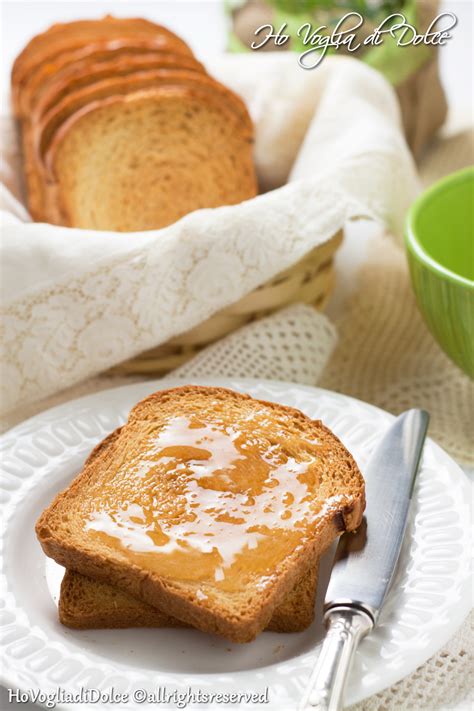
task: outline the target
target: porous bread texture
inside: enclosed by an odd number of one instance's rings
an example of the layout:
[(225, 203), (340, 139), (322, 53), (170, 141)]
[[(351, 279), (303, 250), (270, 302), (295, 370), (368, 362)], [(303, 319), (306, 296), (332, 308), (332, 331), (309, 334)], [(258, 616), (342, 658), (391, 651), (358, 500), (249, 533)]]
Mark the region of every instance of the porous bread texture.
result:
[[(178, 83), (184, 85), (198, 85), (218, 94), (237, 110), (244, 121), (251, 127), (251, 122), (243, 102), (232, 92), (203, 73), (190, 68), (176, 69), (157, 68), (153, 70), (133, 71), (123, 76), (115, 76), (97, 81), (92, 80), (80, 88), (74, 89), (67, 82), (61, 91), (67, 91), (65, 96), (46, 95), (46, 106), (40, 100), (31, 115), (31, 120), (25, 121), (23, 127), (24, 166), (29, 198), (29, 210), (35, 220), (62, 223), (54, 201), (48, 193), (47, 178), (44, 174), (43, 157), (58, 129), (68, 118), (80, 109), (96, 100), (114, 95), (123, 95), (146, 88)], [(51, 104), (51, 109), (42, 115), (48, 103)]]
[[(21, 121), (21, 135), (29, 211), (34, 220), (69, 226), (114, 231), (138, 231), (163, 227), (196, 209), (236, 203), (256, 195), (257, 187), (250, 146), (253, 139), (252, 125), (244, 104), (235, 94), (209, 77), (184, 41), (162, 26), (140, 18), (116, 18), (108, 16), (100, 20), (87, 20), (55, 25), (30, 41), (15, 61), (12, 73), (12, 95), (15, 112)], [(65, 128), (82, 119), (85, 114), (105, 106), (110, 101), (153, 88), (157, 89), (165, 85), (192, 87), (194, 104), (203, 102), (205, 89), (209, 95), (208, 114), (214, 116), (219, 112), (216, 129), (216, 150), (223, 149), (223, 165), (219, 168), (215, 151), (209, 166), (196, 170), (197, 158), (207, 159), (213, 127), (205, 127), (205, 147), (185, 138), (191, 165), (180, 164), (180, 175), (172, 175), (162, 160), (157, 176), (152, 171), (160, 160), (151, 143), (138, 139), (149, 152), (140, 156), (141, 182), (128, 195), (120, 179), (116, 195), (108, 194), (97, 216), (93, 202), (86, 203), (87, 219), (83, 221), (82, 204), (70, 206), (79, 191), (81, 200), (92, 192), (68, 171), (66, 176), (74, 182), (73, 194), (59, 203), (58, 196), (64, 197), (64, 192), (45, 168), (43, 158), (55, 166), (55, 150), (65, 137)], [(234, 110), (241, 116), (243, 126), (225, 148), (220, 134), (225, 135), (223, 113)], [(94, 160), (95, 182), (103, 175), (117, 188), (117, 180), (108, 175), (108, 164), (114, 171), (116, 155), (109, 156), (99, 148), (100, 160)], [(135, 156), (127, 153), (130, 163), (118, 172), (126, 181), (133, 181)], [(175, 152), (180, 155), (180, 147), (173, 144), (173, 133), (168, 126), (169, 143), (165, 152), (165, 162)], [(88, 174), (83, 145), (75, 160)], [(154, 199), (157, 190), (163, 200), (161, 212), (147, 202)], [(122, 198), (121, 212), (114, 217), (111, 208)], [(135, 128), (149, 132), (135, 113)], [(142, 205), (133, 202), (136, 196), (145, 203), (141, 214)], [(183, 108), (189, 106), (190, 98), (186, 93)], [(84, 125), (91, 126), (89, 119), (84, 118)], [(183, 111), (175, 112), (178, 121)], [(217, 98), (223, 103), (218, 111)], [(82, 219), (74, 223), (76, 213)], [(130, 109), (123, 103), (124, 114)], [(237, 186), (239, 168), (241, 185)], [(132, 139), (129, 131), (124, 140)], [(101, 107), (95, 104), (103, 99)]]
[(63, 52), (82, 47), (97, 40), (131, 37), (138, 38), (154, 38), (156, 46), (163, 50), (193, 55), (186, 43), (169, 30), (148, 20), (140, 18), (116, 18), (108, 16), (100, 20), (84, 20), (53, 25), (47, 31), (32, 38), (15, 60), (12, 71), (11, 82), (13, 107), (18, 116), (20, 112), (20, 104), (19, 97), (31, 71), (40, 64), (49, 61)]
[(158, 68), (148, 70), (132, 72), (127, 76), (118, 76), (98, 81), (92, 81), (80, 89), (68, 91), (66, 96), (60, 100), (43, 116), (34, 115), (39, 124), (34, 136), (34, 147), (40, 158), (44, 156), (58, 128), (71, 116), (82, 108), (95, 101), (112, 96), (125, 95), (136, 92), (143, 89), (156, 88), (167, 85), (193, 87), (205, 89), (212, 95), (220, 97), (229, 107), (235, 111), (242, 121), (244, 131), (252, 132), (252, 124), (244, 102), (233, 92), (212, 78), (205, 74), (185, 69), (176, 69)]
[(116, 62), (119, 73), (125, 62), (130, 65), (162, 60), (162, 64), (170, 64), (181, 68), (198, 70), (205, 73), (203, 65), (190, 55), (156, 49), (156, 41), (152, 38), (143, 39), (127, 38), (127, 39), (97, 42), (69, 52), (63, 52), (52, 60), (41, 64), (30, 74), (19, 96), (20, 102), (19, 117), (29, 119), (33, 111), (37, 110), (42, 115), (48, 107), (48, 101), (43, 98), (46, 93), (53, 92), (60, 82), (77, 89), (77, 81), (97, 75), (101, 68), (106, 72)]
[[(235, 642), (250, 642), (267, 626), (275, 610), (305, 572), (311, 568), (336, 537), (346, 530), (354, 530), (360, 523), (365, 505), (364, 482), (353, 458), (334, 434), (320, 422), (311, 420), (296, 409), (262, 401), (226, 389), (190, 385), (155, 393), (137, 404), (131, 411), (126, 425), (110, 435), (95, 451), (78, 476), (66, 490), (58, 495), (36, 524), (36, 533), (45, 553), (65, 567), (115, 586), (137, 598), (203, 631), (219, 634)], [(166, 577), (153, 569), (154, 557), (138, 564), (129, 550), (111, 544), (107, 536), (96, 535), (84, 526), (98, 500), (117, 506), (117, 491), (132, 486), (134, 495), (147, 497), (147, 492), (134, 484), (128, 464), (130, 456), (147, 457), (147, 439), (177, 417), (199, 417), (207, 422), (223, 421), (254, 438), (258, 436), (274, 444), (299, 461), (308, 461), (309, 453), (317, 451), (317, 459), (311, 458), (305, 474), (307, 485), (314, 489), (314, 499), (307, 500), (313, 512), (295, 541), (291, 530), (276, 546), (274, 540), (264, 539), (264, 550), (253, 554), (249, 549), (239, 564), (236, 588), (210, 579), (194, 579), (186, 567), (186, 579)], [(172, 511), (179, 502), (172, 479), (158, 477), (153, 495), (170, 504)], [(245, 481), (260, 487), (257, 471), (245, 469)], [(229, 490), (240, 485), (233, 470), (226, 471), (232, 482)], [(261, 575), (260, 565), (265, 565), (266, 577)], [(253, 569), (258, 553), (257, 575)]]
[(49, 221), (70, 226), (96, 230), (139, 231), (164, 227), (195, 210), (239, 203), (256, 195), (257, 186), (253, 162), (251, 127), (245, 125), (240, 115), (230, 107), (212, 87), (172, 85), (121, 96), (117, 96), (90, 103), (72, 115), (57, 131), (46, 157), (46, 165), (52, 179), (47, 191), (46, 207)]
[[(81, 629), (145, 627), (190, 627), (187, 624), (111, 585), (91, 579), (73, 571), (67, 570), (62, 581), (58, 609), (59, 619), (62, 624), (73, 629)], [(266, 630), (284, 633), (294, 633), (303, 631), (313, 622), (318, 576), (318, 564), (303, 576), (274, 611)]]
[[(82, 108), (101, 98), (136, 93), (139, 89), (154, 88), (170, 85), (176, 85), (199, 88), (217, 96), (239, 115), (242, 121), (244, 131), (252, 133), (252, 124), (245, 105), (241, 99), (227, 88), (203, 73), (185, 69), (156, 69), (152, 70), (134, 72), (126, 76), (119, 76), (94, 82), (74, 91), (70, 91), (61, 101), (55, 103), (51, 109), (43, 117), (39, 106), (33, 115), (31, 124), (25, 125), (23, 133), (26, 177), (28, 189), (30, 213), (37, 220), (63, 224), (63, 219), (56, 203), (54, 190), (49, 192), (47, 183), (48, 177), (43, 174), (43, 157), (57, 132), (65, 122)], [(256, 180), (255, 187), (250, 197), (256, 194)]]
[[(28, 75), (20, 91), (13, 94), (16, 114), (21, 120), (21, 132), (23, 151), (23, 163), (27, 189), (29, 211), (34, 219), (40, 221), (48, 221), (47, 191), (43, 184), (43, 178), (41, 168), (36, 157), (33, 141), (33, 126), (37, 125), (51, 104), (60, 100), (61, 85), (66, 94), (84, 82), (89, 82), (99, 75), (99, 67), (103, 67), (105, 77), (109, 71), (111, 76), (125, 73), (125, 65), (139, 67), (149, 66), (178, 67), (192, 71), (204, 72), (202, 65), (190, 53), (160, 51), (155, 48), (163, 47), (163, 38), (150, 35), (98, 41), (68, 52), (62, 52), (57, 56), (36, 66)], [(112, 61), (118, 62), (112, 70)]]
[[(139, 627), (189, 627), (189, 625), (111, 585), (90, 578), (70, 570), (66, 570), (61, 585), (58, 612), (60, 623), (74, 629), (118, 628)], [(274, 612), (266, 629), (270, 631), (285, 633), (294, 633), (304, 631), (313, 621), (318, 580), (319, 560), (300, 579)], [(87, 460), (87, 465), (92, 464), (97, 456), (113, 443), (116, 433), (112, 434), (93, 450)]]

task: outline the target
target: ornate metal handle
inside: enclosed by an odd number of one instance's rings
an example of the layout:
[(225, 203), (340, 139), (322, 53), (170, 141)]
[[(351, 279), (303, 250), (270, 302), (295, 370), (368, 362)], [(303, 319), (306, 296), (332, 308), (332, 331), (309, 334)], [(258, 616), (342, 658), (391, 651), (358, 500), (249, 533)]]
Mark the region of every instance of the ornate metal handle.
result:
[(373, 621), (371, 617), (360, 609), (345, 607), (338, 607), (327, 610), (325, 619), (328, 630), (317, 662), (309, 681), (308, 686), (299, 711), (340, 711), (343, 707), (343, 696), (346, 682), (356, 649), (361, 638), (367, 634), (373, 627)]

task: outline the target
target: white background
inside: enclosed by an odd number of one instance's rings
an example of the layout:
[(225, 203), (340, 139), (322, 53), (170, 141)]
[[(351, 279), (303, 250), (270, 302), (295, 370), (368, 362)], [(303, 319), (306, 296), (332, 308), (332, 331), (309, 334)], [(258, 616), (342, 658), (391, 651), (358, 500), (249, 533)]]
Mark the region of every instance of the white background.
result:
[[(99, 17), (107, 13), (119, 16), (144, 16), (161, 23), (175, 31), (187, 41), (200, 59), (205, 59), (224, 50), (226, 42), (226, 21), (220, 0), (155, 0), (151, 3), (138, 0), (84, 0), (77, 2), (65, 0), (50, 1), (36, 0), (5, 0), (1, 3), (2, 11), (2, 83), (4, 87), (7, 82), (12, 62), (31, 36), (45, 29), (52, 23), (85, 17)], [(441, 72), (450, 103), (458, 110), (472, 110), (473, 59), (472, 50), (474, 14), (474, 0), (442, 0), (441, 10), (454, 12), (458, 18), (458, 26), (453, 32), (453, 38), (446, 47), (441, 49)]]

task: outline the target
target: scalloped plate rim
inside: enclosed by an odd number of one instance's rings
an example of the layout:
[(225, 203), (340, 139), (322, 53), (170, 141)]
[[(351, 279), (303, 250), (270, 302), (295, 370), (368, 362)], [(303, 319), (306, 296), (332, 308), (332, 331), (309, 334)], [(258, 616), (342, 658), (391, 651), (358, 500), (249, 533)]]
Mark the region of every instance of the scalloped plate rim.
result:
[[(55, 421), (59, 418), (78, 413), (85, 408), (100, 409), (100, 399), (109, 397), (121, 399), (123, 395), (144, 389), (149, 392), (188, 383), (229, 387), (243, 390), (247, 387), (254, 389), (276, 388), (280, 390), (292, 389), (313, 397), (324, 395), (337, 400), (350, 401), (387, 420), (394, 419), (394, 415), (376, 406), (351, 396), (321, 388), (284, 381), (233, 377), (229, 378), (212, 377), (188, 378), (166, 377), (161, 379), (145, 380), (106, 389), (61, 404), (37, 414), (4, 433), (0, 438), (0, 448), (7, 451), (12, 446), (16, 437), (33, 432), (39, 427)], [(447, 642), (461, 625), (470, 608), (470, 592), (467, 578), (459, 584), (462, 592), (461, 599), (450, 612), (450, 622), (443, 635), (438, 634), (436, 649), (422, 650), (416, 655), (411, 654), (409, 668), (405, 664), (401, 673), (399, 668), (385, 674), (383, 685), (369, 691), (362, 689), (350, 699), (350, 704), (356, 703), (392, 685), (415, 669)], [(291, 659), (256, 668), (229, 672), (202, 673), (196, 672), (165, 672), (169, 676), (182, 678), (190, 676), (213, 682), (225, 675), (235, 677), (237, 683), (252, 674), (265, 675), (274, 674)], [(427, 443), (436, 457), (441, 459), (449, 469), (459, 477), (459, 483), (468, 490), (469, 486), (467, 478), (461, 469), (441, 447), (428, 438)], [(3, 666), (0, 670), (0, 684), (22, 689), (21, 674), (11, 669), (5, 670)], [(124, 665), (119, 662), (106, 660), (98, 654), (93, 654), (71, 650), (71, 656), (81, 655), (104, 664)], [(19, 487), (17, 494), (13, 501), (13, 505), (22, 498), (21, 493), (29, 490), (27, 477), (24, 485)], [(306, 659), (314, 654), (314, 650), (298, 655), (297, 659)], [(55, 708), (65, 711), (71, 706), (59, 704)], [(12, 502), (1, 504), (0, 509), (10, 509)], [(140, 392), (135, 399), (147, 396)], [(145, 705), (136, 705), (132, 708), (145, 708)], [(136, 670), (146, 675), (148, 670)], [(268, 684), (271, 688), (271, 679), (267, 679)], [(166, 709), (166, 705), (160, 704), (161, 708)], [(258, 394), (257, 398), (266, 397)], [(62, 644), (69, 645), (67, 640)]]

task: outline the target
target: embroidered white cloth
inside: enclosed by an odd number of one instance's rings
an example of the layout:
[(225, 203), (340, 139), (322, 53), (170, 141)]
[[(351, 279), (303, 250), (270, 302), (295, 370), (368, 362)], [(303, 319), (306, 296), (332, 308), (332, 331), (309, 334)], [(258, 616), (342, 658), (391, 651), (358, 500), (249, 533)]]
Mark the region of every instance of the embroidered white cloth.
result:
[[(379, 240), (371, 251), (371, 262), (360, 272), (356, 285), (336, 322), (340, 336), (337, 350), (335, 332), (326, 318), (306, 307), (297, 305), (244, 329), (206, 350), (181, 370), (182, 375), (243, 375), (291, 380), (338, 389), (370, 401), (395, 412), (405, 407), (422, 406), (430, 410), (432, 417), (432, 436), (460, 461), (472, 461), (472, 441), (465, 412), (472, 410), (472, 385), (445, 357), (427, 331), (416, 310), (401, 252), (386, 240)], [(353, 711), (468, 711), (473, 705), (472, 684), (473, 633), (471, 616), (449, 643), (421, 667), (397, 684), (353, 707)], [(473, 150), (472, 133), (468, 131), (438, 139), (422, 166), (422, 180), (427, 184), (447, 173), (472, 162)], [(75, 386), (42, 402), (33, 403), (9, 414), (2, 424), (5, 429), (40, 411), (84, 394), (132, 381), (132, 378), (113, 378), (101, 376)], [(278, 180), (283, 181), (299, 145), (297, 139), (293, 145), (288, 137), (272, 160), (280, 172)], [(9, 153), (10, 161), (2, 166), (2, 175), (17, 196), (15, 161)], [(287, 125), (298, 121), (300, 136), (305, 134), (311, 116), (295, 112), (291, 104)], [(234, 77), (234, 86), (250, 96), (257, 82), (243, 74)], [(258, 122), (257, 152), (261, 175), (265, 174), (265, 145)], [(396, 360), (393, 345), (405, 339), (410, 342), (402, 368)], [(20, 220), (27, 218), (24, 209), (9, 194), (9, 212), (18, 212)], [(273, 121), (275, 136), (279, 135), (276, 117), (268, 118), (268, 135)], [(7, 703), (7, 693), (0, 688), (0, 706)], [(318, 162), (314, 171), (325, 169), (324, 162)], [(382, 359), (388, 368), (376, 368)], [(364, 336), (371, 333), (371, 344)], [(380, 337), (393, 332), (392, 338)], [(294, 97), (299, 92), (293, 84)], [(348, 342), (351, 350), (348, 360)]]
[(331, 237), (349, 219), (365, 215), (382, 222), (395, 233), (400, 231), (403, 214), (418, 187), (414, 166), (401, 132), (398, 106), (393, 91), (380, 75), (353, 59), (337, 58), (325, 61), (318, 71), (302, 72), (291, 55), (222, 57), (209, 71), (241, 94), (247, 103), (256, 125), (256, 165), (264, 194), (237, 206), (200, 210), (159, 231), (123, 234), (77, 230), (30, 222), (20, 199), (18, 155), (11, 119), (3, 122), (1, 284), (2, 292), (1, 328), (2, 412), (53, 393), (161, 343), (194, 326), (298, 260), (307, 251)]

